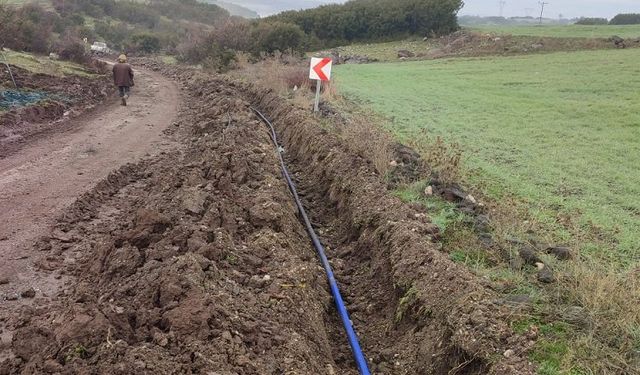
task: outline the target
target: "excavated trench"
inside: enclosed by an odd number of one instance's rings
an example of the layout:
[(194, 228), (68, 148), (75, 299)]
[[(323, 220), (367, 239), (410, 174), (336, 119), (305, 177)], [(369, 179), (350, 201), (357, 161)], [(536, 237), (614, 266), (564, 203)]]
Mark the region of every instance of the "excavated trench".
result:
[(358, 374), (329, 292), (326, 278), (297, 213), (281, 173), (268, 130), (250, 109), (255, 106), (272, 119), (286, 150), (286, 158), (313, 223), (327, 250), (373, 374), (534, 374), (524, 352), (527, 343), (508, 328), (508, 312), (476, 277), (450, 261), (436, 247), (437, 230), (426, 213), (390, 197), (383, 183), (366, 160), (350, 154), (338, 138), (320, 128), (314, 119), (271, 93), (245, 84), (190, 71), (152, 66), (182, 83), (186, 97), (178, 121), (168, 133), (183, 142), (179, 150), (118, 170), (75, 203), (60, 220), (51, 237), (42, 239), (38, 245), (47, 255), (40, 261), (40, 268), (73, 275), (76, 281), (50, 302), (29, 306), (11, 323), (15, 330), (11, 349), (16, 357), (0, 365), (0, 373), (95, 373), (128, 374), (136, 372), (159, 374)]
[(327, 131), (303, 111), (297, 110), (268, 91), (258, 90), (250, 86), (244, 90), (257, 107), (270, 114), (286, 148), (287, 158), (296, 177), (301, 194), (315, 225), (323, 236), (358, 332), (374, 372), (389, 374), (519, 374), (534, 373), (524, 354), (529, 341), (512, 333), (507, 322), (510, 313), (484, 283), (465, 268), (452, 263), (446, 254), (437, 249), (438, 229), (429, 219), (429, 213), (420, 207), (409, 206), (390, 196), (383, 181), (368, 161), (354, 155), (343, 141)]

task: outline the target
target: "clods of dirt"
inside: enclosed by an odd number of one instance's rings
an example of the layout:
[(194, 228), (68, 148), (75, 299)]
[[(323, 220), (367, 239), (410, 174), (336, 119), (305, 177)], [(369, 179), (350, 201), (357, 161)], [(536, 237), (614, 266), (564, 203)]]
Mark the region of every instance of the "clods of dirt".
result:
[[(517, 353), (526, 352), (528, 341), (512, 333), (508, 327), (508, 308), (495, 305), (496, 297), (478, 279), (438, 250), (437, 239), (438, 229), (426, 215), (390, 196), (384, 182), (372, 172), (370, 162), (349, 152), (349, 147), (333, 135), (322, 130), (316, 121), (281, 100), (273, 93), (247, 85), (244, 90), (255, 105), (272, 119), (287, 150), (286, 157), (299, 185), (303, 201), (310, 210), (311, 219), (323, 234), (338, 278), (344, 285), (346, 298), (356, 327), (360, 333), (365, 351), (372, 359), (373, 372), (402, 374), (463, 372), (469, 374), (533, 374), (533, 369), (524, 355), (518, 353), (494, 362), (495, 358), (510, 349)], [(455, 196), (478, 206), (463, 190)], [(402, 149), (408, 160), (414, 159), (410, 150)]]
[(23, 298), (34, 298), (36, 295), (36, 291), (32, 288), (28, 288), (30, 289), (25, 290), (20, 293), (20, 296)]
[(14, 359), (4, 362), (9, 372), (42, 373), (76, 373), (89, 372), (123, 374), (139, 372), (162, 374), (179, 373), (270, 374), (292, 373), (323, 374), (329, 367), (339, 374), (356, 374), (349, 356), (334, 357), (327, 326), (336, 331), (327, 285), (281, 175), (269, 134), (249, 108), (249, 103), (232, 87), (182, 74), (181, 79), (188, 92), (199, 91), (202, 97), (188, 96), (175, 130), (184, 143), (181, 149), (114, 172), (68, 209), (47, 241), (51, 252), (63, 259), (56, 267), (76, 279), (50, 304), (22, 317), (12, 340)]
[(556, 278), (554, 272), (552, 268), (546, 264), (542, 263), (538, 263), (537, 265), (539, 270), (537, 276), (537, 280), (543, 283), (547, 284), (552, 283), (556, 281)]
[(542, 263), (542, 261), (538, 256), (536, 249), (531, 246), (527, 245), (524, 245), (520, 247), (519, 252), (520, 257), (523, 259), (526, 264), (531, 265), (535, 265), (538, 263)]
[(548, 254), (554, 255), (557, 259), (562, 260), (569, 260), (573, 258), (572, 252), (570, 248), (562, 246), (550, 246), (543, 250)]
[(356, 369), (329, 294), (326, 278), (311, 246), (281, 175), (269, 133), (250, 108), (256, 105), (275, 122), (286, 150), (285, 154), (313, 222), (324, 241), (373, 372), (388, 374), (445, 373), (486, 374), (534, 374), (534, 370), (525, 355), (531, 339), (514, 334), (508, 323), (512, 313), (482, 281), (439, 250), (435, 243), (438, 230), (427, 215), (393, 198), (365, 160), (348, 152), (349, 148), (333, 135), (322, 130), (314, 119), (273, 94), (247, 84), (176, 67), (155, 67), (182, 82), (187, 97), (174, 131), (184, 144), (180, 149), (116, 171), (68, 209), (56, 227), (65, 235), (48, 238), (51, 253), (63, 259), (58, 268), (76, 278), (53, 303), (26, 311), (14, 325), (12, 349), (16, 357), (0, 365), (9, 372), (38, 373), (129, 373), (318, 374), (357, 374)]
[(428, 175), (429, 169), (426, 163), (418, 152), (407, 146), (396, 142), (392, 147), (393, 163), (392, 167), (388, 175), (388, 183), (390, 188), (393, 188), (403, 184), (409, 184), (418, 181)]

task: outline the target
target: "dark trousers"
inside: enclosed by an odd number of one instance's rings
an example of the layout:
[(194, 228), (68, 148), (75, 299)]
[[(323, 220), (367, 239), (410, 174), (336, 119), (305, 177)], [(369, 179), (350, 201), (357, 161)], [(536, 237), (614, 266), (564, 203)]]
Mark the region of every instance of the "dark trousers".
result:
[(124, 97), (125, 95), (129, 95), (130, 89), (130, 87), (126, 86), (119, 86), (119, 93), (120, 97)]

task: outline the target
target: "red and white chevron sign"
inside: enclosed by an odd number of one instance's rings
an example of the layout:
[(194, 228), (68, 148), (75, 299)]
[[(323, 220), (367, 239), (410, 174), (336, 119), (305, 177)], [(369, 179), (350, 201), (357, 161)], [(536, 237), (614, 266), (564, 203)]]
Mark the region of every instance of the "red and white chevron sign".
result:
[(312, 58), (311, 61), (309, 78), (313, 80), (329, 81), (331, 76), (332, 62), (332, 58)]

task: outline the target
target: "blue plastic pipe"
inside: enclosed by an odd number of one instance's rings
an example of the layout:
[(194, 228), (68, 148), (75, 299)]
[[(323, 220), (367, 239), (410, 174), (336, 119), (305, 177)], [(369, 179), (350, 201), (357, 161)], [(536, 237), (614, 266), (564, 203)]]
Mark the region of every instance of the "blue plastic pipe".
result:
[(277, 136), (273, 125), (261, 112), (254, 108), (252, 109), (270, 129), (272, 139), (277, 149), (283, 175), (295, 200), (297, 206), (313, 244), (320, 258), (328, 278), (330, 289), (339, 315), (342, 321), (355, 361), (361, 375), (370, 375), (370, 371), (365, 357), (359, 343), (358, 337), (354, 329), (336, 280), (328, 259), (325, 250), (314, 229), (303, 206), (295, 185), (291, 178), (282, 155), (282, 149), (277, 140)]

